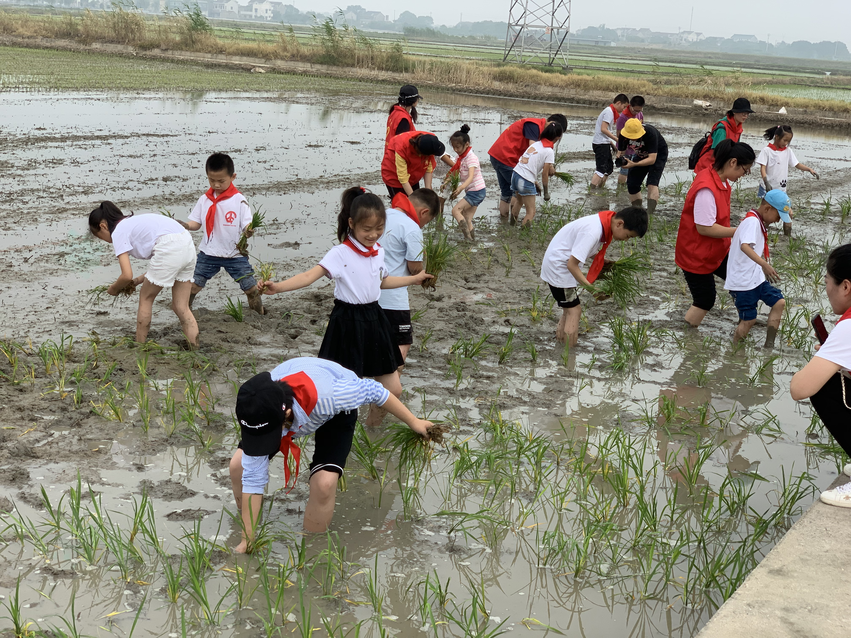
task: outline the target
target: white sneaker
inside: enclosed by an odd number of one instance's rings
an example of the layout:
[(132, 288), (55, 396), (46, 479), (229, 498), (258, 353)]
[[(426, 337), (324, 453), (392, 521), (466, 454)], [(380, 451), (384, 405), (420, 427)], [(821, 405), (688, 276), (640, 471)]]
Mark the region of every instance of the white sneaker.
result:
[(848, 476), (851, 477), (851, 463), (844, 465), (843, 473)]
[(822, 492), (819, 499), (824, 503), (829, 505), (847, 508), (851, 508), (851, 482), (850, 482), (833, 489)]

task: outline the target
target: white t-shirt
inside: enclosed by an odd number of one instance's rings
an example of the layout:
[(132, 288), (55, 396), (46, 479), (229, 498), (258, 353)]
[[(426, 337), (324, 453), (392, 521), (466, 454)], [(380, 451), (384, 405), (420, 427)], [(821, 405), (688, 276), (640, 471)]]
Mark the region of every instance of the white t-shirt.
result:
[(541, 280), (557, 288), (574, 288), (578, 285), (576, 280), (567, 269), (568, 260), (574, 256), (582, 267), (587, 259), (597, 254), (602, 246), (603, 227), (599, 215), (593, 214), (576, 220), (561, 228), (552, 239), (546, 251), (542, 262), (541, 273)]
[[(381, 292), (380, 285), (383, 280), (388, 274), (385, 267), (384, 256), (384, 249), (376, 245), (378, 255), (371, 257), (365, 257), (357, 253), (345, 244), (339, 244), (331, 249), (319, 263), (326, 270), (327, 276), (335, 281), (335, 298), (350, 304), (366, 304), (378, 301)], [(362, 250), (367, 250), (354, 239), (350, 237), (355, 246)]]
[(217, 207), (212, 235), (208, 237), (206, 230), (206, 219), (207, 213), (212, 203), (205, 194), (198, 200), (189, 217), (189, 221), (194, 221), (201, 224), (202, 239), (199, 250), (209, 256), (225, 258), (232, 258), (241, 256), (236, 246), (240, 239), (243, 231), (251, 221), (252, 214), (249, 206), (241, 192), (233, 196), (217, 203)]
[(851, 368), (851, 320), (847, 319), (838, 323), (829, 334), (828, 338), (825, 342), (815, 354), (816, 357), (820, 357), (839, 365), (843, 371), (848, 372)]
[[(395, 209), (387, 209), (386, 216), (384, 235), (378, 240), (384, 250), (385, 267), (389, 276), (411, 276), (407, 266), (407, 261), (422, 261), (423, 235), (420, 226), (402, 211)], [(391, 289), (383, 289), (380, 294), (379, 303), (382, 308), (390, 310), (410, 310), (408, 291), (407, 287)]]
[(615, 127), (616, 117), (611, 107), (607, 106), (600, 114), (596, 120), (594, 136), (593, 135), (592, 144), (610, 144), (614, 141), (602, 132), (602, 125), (605, 121), (608, 125), (608, 129), (611, 133), (615, 134)]
[(541, 141), (537, 141), (528, 147), (519, 160), (514, 170), (521, 177), (530, 182), (535, 182), (537, 176), (542, 170), (545, 164), (553, 164), (555, 155), (552, 147), (545, 147)]
[(747, 244), (751, 246), (758, 256), (763, 257), (765, 242), (761, 227), (760, 220), (753, 217), (745, 217), (738, 226), (731, 241), (727, 267), (727, 276), (724, 287), (726, 290), (737, 291), (748, 291), (756, 288), (767, 280), (761, 266), (748, 257), (741, 249), (742, 245)]
[(771, 186), (786, 191), (789, 167), (794, 168), (799, 162), (789, 146), (780, 151), (774, 150), (766, 146), (760, 153), (756, 161), (757, 164), (766, 167), (766, 177)]
[(129, 252), (131, 256), (141, 259), (151, 259), (155, 242), (160, 236), (187, 232), (177, 221), (161, 214), (141, 214), (127, 217), (118, 223), (111, 234), (112, 242), (116, 256)]

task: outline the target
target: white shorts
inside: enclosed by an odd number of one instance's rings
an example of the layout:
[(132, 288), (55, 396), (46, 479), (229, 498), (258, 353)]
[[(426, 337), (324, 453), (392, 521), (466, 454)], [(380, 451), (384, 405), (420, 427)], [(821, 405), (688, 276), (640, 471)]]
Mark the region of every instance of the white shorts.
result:
[(196, 261), (196, 248), (188, 230), (178, 233), (160, 236), (155, 242), (148, 270), (144, 277), (151, 283), (162, 288), (171, 288), (175, 282), (192, 282)]

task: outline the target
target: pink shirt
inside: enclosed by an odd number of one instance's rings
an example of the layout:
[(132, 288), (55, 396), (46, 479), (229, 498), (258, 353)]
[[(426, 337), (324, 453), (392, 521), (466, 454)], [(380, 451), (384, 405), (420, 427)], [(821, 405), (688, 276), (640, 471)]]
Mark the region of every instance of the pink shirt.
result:
[(466, 181), (472, 168), (476, 168), (476, 174), (471, 184), (464, 190), (471, 192), (485, 189), (486, 185), (482, 173), (479, 159), (471, 149), (470, 151), (462, 160), (460, 166), (460, 174), (461, 184)]

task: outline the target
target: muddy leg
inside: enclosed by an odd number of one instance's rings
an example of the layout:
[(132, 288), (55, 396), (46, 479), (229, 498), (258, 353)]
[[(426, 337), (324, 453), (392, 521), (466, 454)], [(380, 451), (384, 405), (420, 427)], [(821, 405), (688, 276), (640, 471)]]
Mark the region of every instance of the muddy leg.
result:
[(336, 491), (339, 475), (335, 472), (319, 470), (309, 480), (310, 489), (309, 496), (305, 509), (303, 526), (305, 531), (312, 532), (325, 532), (330, 525), (334, 512)]
[(162, 288), (153, 284), (149, 280), (144, 279), (141, 290), (137, 314), (136, 339), (136, 343), (145, 343), (150, 327), (152, 315), (152, 304)]
[(733, 339), (733, 343), (736, 344), (743, 340), (746, 337), (753, 326), (757, 320), (751, 320), (749, 321), (740, 321), (734, 333)]
[(536, 214), (536, 196), (523, 196), (522, 199), (526, 210), (526, 214), (521, 225), (524, 227), (530, 226)]
[(245, 291), (248, 301), (249, 308), (261, 315), (265, 315), (265, 310), (263, 306), (261, 293), (259, 291), (256, 285)]
[(783, 228), (783, 232), (785, 236), (791, 236), (792, 232), (792, 224), (790, 223), (785, 223), (784, 221)]
[(193, 282), (191, 285), (191, 289), (188, 304), (190, 308), (193, 306), (194, 300), (198, 293), (204, 289)]
[(176, 281), (172, 289), (172, 308), (181, 323), (181, 327), (187, 340), (191, 347), (197, 348), (199, 344), (198, 338), (199, 334), (197, 323), (191, 310), (188, 303), (191, 292), (192, 282), (182, 282)]
[(500, 216), (502, 220), (508, 219), (511, 202), (507, 202), (500, 198), (499, 207)]
[(764, 345), (765, 348), (774, 348), (776, 337), (781, 321), (783, 312), (785, 308), (785, 299), (780, 299), (772, 308), (769, 314), (767, 322), (767, 330), (766, 339)]
[(465, 217), (465, 212), (469, 205), (466, 201), (462, 199), (452, 208), (452, 216), (459, 224), (459, 228), (462, 232), (465, 239), (470, 240), (471, 238), (469, 233), (469, 229), (467, 221)]
[[(402, 392), (402, 388), (398, 371), (391, 374), (375, 377), (375, 380), (382, 384), (389, 392), (400, 399)], [(370, 406), (366, 422), (366, 427), (375, 427), (380, 425), (387, 412), (379, 406), (371, 405)]]
[(517, 222), (519, 215), (520, 209), (522, 205), (522, 199), (519, 197), (513, 197), (511, 201), (511, 212), (510, 225), (514, 226)]
[(464, 217), (467, 224), (468, 230), (470, 234), (470, 239), (475, 241), (475, 236), (473, 223), (473, 219), (476, 213), (477, 207), (468, 206), (464, 213)]
[(568, 345), (572, 348), (575, 347), (578, 342), (578, 334), (581, 315), (581, 304), (574, 307), (565, 309), (565, 324), (564, 331), (568, 341)]
[(708, 312), (708, 311), (695, 306), (691, 306), (686, 313), (685, 320), (691, 327), (699, 327)]

